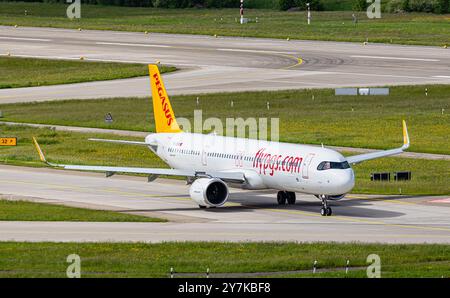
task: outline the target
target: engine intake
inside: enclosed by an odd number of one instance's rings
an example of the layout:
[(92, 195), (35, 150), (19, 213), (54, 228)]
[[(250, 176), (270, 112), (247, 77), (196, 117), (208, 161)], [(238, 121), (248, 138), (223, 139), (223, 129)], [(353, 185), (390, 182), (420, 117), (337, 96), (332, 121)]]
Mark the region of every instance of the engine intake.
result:
[(193, 182), (190, 188), (190, 196), (195, 202), (201, 206), (208, 207), (217, 207), (221, 206), (226, 203), (229, 193), (227, 185), (221, 180), (217, 178), (200, 178)]

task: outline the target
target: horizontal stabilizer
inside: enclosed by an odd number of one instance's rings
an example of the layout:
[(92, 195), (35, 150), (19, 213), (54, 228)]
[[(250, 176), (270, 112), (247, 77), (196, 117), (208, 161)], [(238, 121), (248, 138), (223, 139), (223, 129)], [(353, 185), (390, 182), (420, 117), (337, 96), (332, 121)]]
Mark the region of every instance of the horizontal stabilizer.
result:
[(139, 145), (147, 146), (151, 145), (145, 142), (133, 141), (120, 140), (104, 139), (89, 138), (88, 140), (91, 141), (101, 142), (114, 143), (120, 144), (135, 145)]

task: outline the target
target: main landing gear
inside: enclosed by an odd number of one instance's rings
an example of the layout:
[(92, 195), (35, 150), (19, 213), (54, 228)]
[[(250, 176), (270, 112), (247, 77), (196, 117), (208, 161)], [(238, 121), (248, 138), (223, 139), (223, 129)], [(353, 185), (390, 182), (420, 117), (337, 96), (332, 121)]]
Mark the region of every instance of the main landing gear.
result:
[(286, 203), (290, 205), (291, 205), (295, 204), (296, 200), (296, 196), (294, 192), (283, 191), (279, 191), (277, 195), (277, 201), (279, 205), (285, 205)]
[(320, 212), (322, 216), (331, 216), (332, 214), (332, 209), (329, 207), (328, 206), (327, 199), (329, 198), (325, 195), (320, 195), (319, 198), (322, 202), (322, 207)]

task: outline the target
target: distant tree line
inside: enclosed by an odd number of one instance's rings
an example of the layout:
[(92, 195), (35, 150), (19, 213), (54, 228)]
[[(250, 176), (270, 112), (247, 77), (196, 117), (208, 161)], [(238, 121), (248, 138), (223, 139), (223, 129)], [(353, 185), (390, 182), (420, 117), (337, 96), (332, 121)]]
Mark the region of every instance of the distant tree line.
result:
[(310, 8), (313, 10), (319, 11), (324, 9), (324, 7), (322, 1), (318, 0), (279, 0), (279, 9), (282, 10), (288, 10), (294, 8), (298, 8), (304, 11), (307, 7), (307, 3), (310, 3)]
[[(240, 0), (81, 0), (81, 3), (87, 4), (100, 5), (124, 6), (135, 7), (145, 7), (168, 8), (192, 8), (196, 7), (201, 8), (230, 8), (232, 7), (237, 8), (240, 4)], [(13, 2), (32, 2), (55, 3), (67, 3), (66, 0), (7, 0)]]
[[(240, 0), (81, 0), (81, 2), (86, 4), (124, 6), (139, 7), (174, 8), (237, 8), (240, 4)], [(415, 12), (446, 13), (450, 13), (450, 0), (381, 0), (382, 11), (387, 12)], [(245, 0), (245, 7), (250, 8), (268, 8), (284, 10), (289, 10), (293, 9), (300, 10), (305, 10), (307, 6), (306, 3), (310, 3), (311, 10), (327, 10), (328, 4), (333, 0)], [(366, 0), (352, 0), (353, 4), (352, 9), (358, 11), (365, 11), (369, 5)], [(6, 0), (11, 1), (57, 3), (66, 3), (66, 0)]]

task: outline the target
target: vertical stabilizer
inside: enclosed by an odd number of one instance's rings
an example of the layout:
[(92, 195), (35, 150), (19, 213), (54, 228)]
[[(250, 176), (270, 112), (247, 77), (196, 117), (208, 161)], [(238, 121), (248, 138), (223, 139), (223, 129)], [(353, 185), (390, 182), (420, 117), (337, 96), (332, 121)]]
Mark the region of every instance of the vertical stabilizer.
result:
[(178, 125), (165, 88), (157, 65), (149, 64), (149, 71), (152, 94), (153, 108), (154, 112), (155, 126), (157, 133), (177, 133), (182, 131)]

